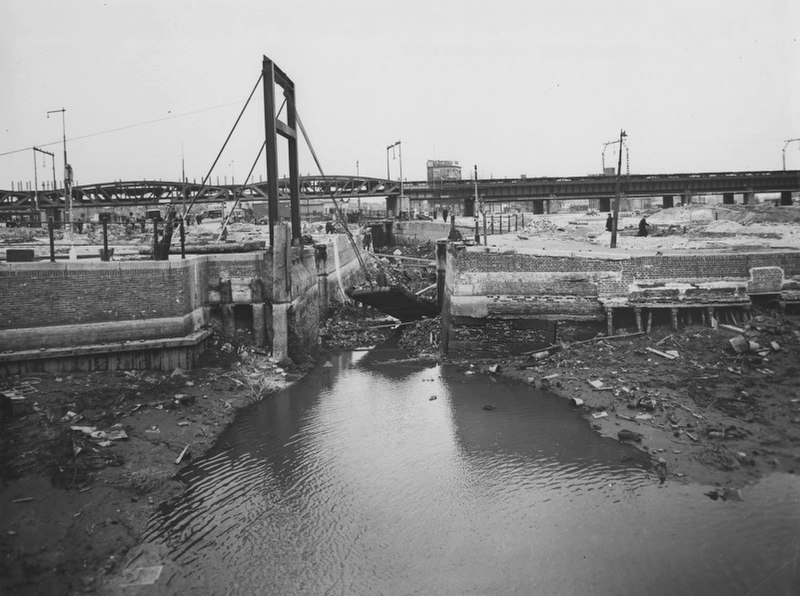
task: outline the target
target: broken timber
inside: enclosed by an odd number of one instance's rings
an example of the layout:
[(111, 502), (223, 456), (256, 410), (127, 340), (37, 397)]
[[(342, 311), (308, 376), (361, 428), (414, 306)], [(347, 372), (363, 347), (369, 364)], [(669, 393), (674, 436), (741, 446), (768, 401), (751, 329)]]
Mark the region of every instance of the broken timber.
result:
[(395, 285), (359, 290), (351, 290), (347, 292), (348, 296), (356, 301), (369, 306), (398, 319), (402, 322), (416, 321), (426, 317), (436, 317), (440, 313), (437, 304), (416, 295), (406, 288), (399, 285)]

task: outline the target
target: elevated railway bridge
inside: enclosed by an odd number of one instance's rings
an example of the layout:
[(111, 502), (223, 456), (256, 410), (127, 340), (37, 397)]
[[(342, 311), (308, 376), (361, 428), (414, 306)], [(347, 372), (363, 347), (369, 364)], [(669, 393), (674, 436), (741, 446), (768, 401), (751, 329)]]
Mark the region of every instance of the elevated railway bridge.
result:
[[(549, 202), (582, 199), (599, 199), (601, 211), (609, 211), (616, 192), (617, 177), (597, 174), (596, 176), (515, 178), (473, 180), (421, 181), (403, 182), (403, 201), (399, 181), (357, 176), (308, 176), (299, 178), (299, 201), (325, 202), (332, 199), (369, 198), (385, 198), (387, 211), (396, 213), (423, 202), (444, 206), (457, 206), (466, 216), (474, 213), (476, 190), (481, 203), (529, 203), (534, 214), (549, 212)], [(792, 205), (793, 194), (800, 192), (800, 170), (629, 175), (621, 177), (621, 194), (627, 197), (662, 197), (664, 207), (690, 202), (695, 195), (723, 195), (723, 202), (733, 204), (738, 194), (746, 205), (759, 193), (780, 193), (780, 205)], [(71, 194), (72, 208), (111, 209), (171, 204), (177, 207), (192, 204), (199, 205), (239, 200), (245, 203), (266, 203), (268, 199), (267, 181), (242, 185), (203, 185), (185, 182), (141, 180), (73, 186)], [(39, 221), (43, 215), (62, 222), (65, 209), (64, 190), (20, 190), (0, 190), (0, 219), (19, 217), (26, 220)], [(290, 195), (290, 179), (281, 179), (278, 185), (279, 199), (288, 203)]]

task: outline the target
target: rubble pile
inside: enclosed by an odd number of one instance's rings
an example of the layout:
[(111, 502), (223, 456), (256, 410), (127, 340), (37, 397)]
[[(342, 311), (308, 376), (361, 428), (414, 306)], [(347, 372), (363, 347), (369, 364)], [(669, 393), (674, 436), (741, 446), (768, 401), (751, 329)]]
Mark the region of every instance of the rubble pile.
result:
[[(47, 241), (49, 237), (49, 233), (47, 228), (12, 227), (14, 228), (4, 227), (0, 227), (0, 241), (4, 244), (16, 244), (33, 243), (41, 241)], [(57, 235), (62, 233), (60, 231), (56, 231)]]
[(547, 234), (556, 235), (559, 231), (563, 232), (565, 229), (565, 225), (557, 223), (546, 217), (537, 217), (526, 223), (525, 227), (518, 233), (522, 235), (532, 235), (541, 236)]
[(373, 346), (385, 341), (393, 332), (396, 322), (385, 318), (374, 318), (379, 314), (371, 309), (351, 303), (339, 304), (330, 312), (327, 320), (320, 322), (319, 336), (323, 345), (329, 348), (340, 349), (352, 349)]
[(439, 354), (441, 322), (439, 318), (425, 319), (403, 326), (400, 338), (397, 345), (413, 357), (428, 358), (437, 359)]

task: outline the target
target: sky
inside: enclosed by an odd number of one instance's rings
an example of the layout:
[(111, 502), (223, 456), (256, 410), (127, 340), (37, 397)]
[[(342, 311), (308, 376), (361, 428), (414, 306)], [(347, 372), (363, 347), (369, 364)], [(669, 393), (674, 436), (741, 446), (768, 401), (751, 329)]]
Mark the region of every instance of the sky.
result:
[[(785, 141), (800, 137), (800, 3), (795, 0), (603, 0), (314, 0), (1, 0), (0, 17), (0, 188), (53, 176), (51, 157), (32, 151), (33, 145), (54, 153), (57, 178), (63, 178), (63, 131), (76, 184), (145, 179), (180, 180), (183, 165), (187, 179), (199, 181), (209, 172), (261, 72), (263, 55), (270, 57), (295, 83), (298, 110), (325, 174), (387, 177), (398, 179), (401, 162), (405, 180), (424, 180), (427, 159), (459, 161), (467, 178), (477, 165), (479, 178), (588, 175), (616, 164), (619, 130), (626, 130), (629, 173), (644, 174), (782, 169)], [(260, 85), (211, 174), (211, 180), (243, 182), (264, 139), (263, 99)], [(299, 141), (301, 174), (319, 173), (303, 139)], [(785, 153), (788, 169), (800, 169), (800, 141), (789, 143)], [(279, 174), (288, 173), (285, 146), (280, 147)], [(266, 179), (264, 156), (256, 164), (254, 179)]]

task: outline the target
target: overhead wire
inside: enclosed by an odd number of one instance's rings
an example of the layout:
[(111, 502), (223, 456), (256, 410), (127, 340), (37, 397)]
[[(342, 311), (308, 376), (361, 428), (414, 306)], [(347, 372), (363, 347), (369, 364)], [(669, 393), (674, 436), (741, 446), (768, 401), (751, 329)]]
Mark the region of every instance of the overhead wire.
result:
[[(138, 123), (127, 125), (106, 130), (68, 138), (65, 140), (70, 142), (130, 129), (178, 118), (210, 111), (239, 104), (237, 101), (183, 113)], [(9, 151), (0, 152), (0, 156), (5, 156), (30, 150), (30, 147), (26, 147)], [(37, 144), (36, 146), (41, 147), (56, 145), (62, 144), (63, 140), (58, 140), (50, 142)]]

